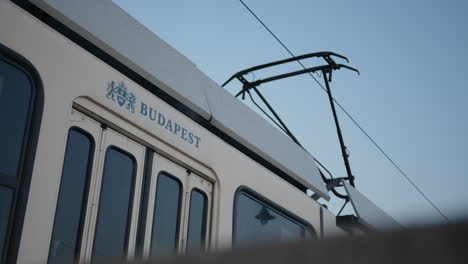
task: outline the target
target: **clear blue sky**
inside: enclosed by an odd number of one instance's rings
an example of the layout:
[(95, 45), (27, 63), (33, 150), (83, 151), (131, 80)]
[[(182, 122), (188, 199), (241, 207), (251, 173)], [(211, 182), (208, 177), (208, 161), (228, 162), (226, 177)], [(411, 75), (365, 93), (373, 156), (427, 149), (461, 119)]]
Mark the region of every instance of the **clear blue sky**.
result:
[[(331, 84), (335, 97), (452, 221), (468, 216), (468, 175), (466, 171), (468, 145), (467, 90), (468, 60), (468, 0), (402, 0), (386, 1), (364, 0), (337, 0), (323, 1), (301, 0), (276, 1), (266, 0), (244, 0), (247, 4), (296, 55), (324, 50), (337, 52), (350, 58), (350, 64), (361, 71), (361, 77), (343, 70), (337, 71)], [(147, 27), (194, 62), (205, 73), (220, 84), (238, 70), (290, 56), (247, 11), (238, 0), (203, 0), (143, 1), (115, 0), (121, 7)], [(444, 221), (347, 118), (343, 113), (339, 113), (346, 144), (351, 152), (351, 165), (356, 178), (356, 187), (403, 225), (422, 224)], [(308, 75), (260, 86), (263, 92), (304, 146), (338, 177), (346, 176), (327, 96)], [(258, 75), (254, 78), (261, 78), (271, 74), (300, 69), (300, 65), (294, 64)], [(336, 213), (341, 202), (334, 198), (328, 205)], [(240, 89), (239, 83), (234, 82), (226, 88), (233, 93)], [(352, 212), (349, 205), (345, 212)]]

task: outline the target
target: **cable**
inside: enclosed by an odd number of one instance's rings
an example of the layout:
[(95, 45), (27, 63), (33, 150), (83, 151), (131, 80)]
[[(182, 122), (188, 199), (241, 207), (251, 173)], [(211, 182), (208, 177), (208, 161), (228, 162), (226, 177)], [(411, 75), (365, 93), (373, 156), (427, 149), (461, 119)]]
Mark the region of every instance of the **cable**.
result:
[[(301, 144), (289, 130), (289, 132), (275, 120), (254, 100), (249, 90), (244, 91), (247, 92), (249, 97), (256, 107), (264, 113), (276, 126), (292, 139), (296, 139), (296, 143), (305, 151), (310, 154), (310, 152), (301, 145)], [(332, 174), (317, 158), (313, 157), (316, 163), (325, 170), (328, 174), (330, 178), (331, 179), (327, 179), (323, 174), (322, 171), (319, 170), (321, 176), (325, 183), (328, 180), (333, 180), (334, 178)], [(335, 190), (335, 188), (330, 189), (333, 193), (335, 195), (339, 198), (347, 200), (349, 199), (348, 196), (341, 194)]]
[(251, 100), (257, 107), (259, 109), (269, 118), (272, 122), (286, 134), (288, 134), (286, 130), (270, 116), (263, 108), (259, 106), (253, 98), (250, 92), (248, 91), (246, 91), (249, 96)]
[(334, 178), (332, 174), (319, 160), (314, 157), (315, 162), (327, 172), (330, 177), (330, 179), (334, 179)]
[[(276, 126), (286, 134), (288, 135), (287, 131), (278, 123), (259, 105), (257, 103), (253, 98), (250, 92), (247, 89), (246, 93), (247, 92), (251, 100), (257, 108), (263, 112)], [(334, 179), (334, 178), (332, 174), (319, 160), (314, 157), (315, 162), (326, 171), (330, 178), (330, 179)], [(310, 154), (302, 145), (298, 142), (298, 145), (302, 147), (306, 152)]]
[[(442, 212), (424, 193), (409, 177), (377, 143), (373, 139), (345, 109), (334, 97), (333, 100), (338, 106), (345, 114), (373, 144), (400, 173), (424, 198), (444, 219), (448, 223), (450, 222), (446, 215), (442, 213)], [(277, 37), (259, 17), (241, 0), (239, 0), (241, 3), (256, 19), (276, 40), (292, 57), (296, 57), (292, 51)], [(323, 91), (327, 92), (324, 86), (310, 73), (308, 73), (322, 89)], [(306, 70), (305, 64), (304, 66), (300, 60), (296, 61)]]

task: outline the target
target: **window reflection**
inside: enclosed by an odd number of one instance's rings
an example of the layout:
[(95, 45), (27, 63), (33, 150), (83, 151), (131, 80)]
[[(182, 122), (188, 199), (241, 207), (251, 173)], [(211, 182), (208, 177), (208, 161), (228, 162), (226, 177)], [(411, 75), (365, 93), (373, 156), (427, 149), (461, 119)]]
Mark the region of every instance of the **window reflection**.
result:
[(259, 220), (262, 225), (266, 225), (268, 222), (268, 221), (272, 220), (276, 218), (275, 216), (270, 214), (268, 210), (265, 206), (262, 206), (262, 208), (259, 213), (254, 217)]
[(266, 203), (257, 199), (249, 194), (244, 192), (237, 193), (236, 199), (234, 229), (234, 239), (235, 244), (252, 243), (267, 240), (280, 240), (303, 239), (310, 236), (310, 230), (298, 221), (281, 213)]

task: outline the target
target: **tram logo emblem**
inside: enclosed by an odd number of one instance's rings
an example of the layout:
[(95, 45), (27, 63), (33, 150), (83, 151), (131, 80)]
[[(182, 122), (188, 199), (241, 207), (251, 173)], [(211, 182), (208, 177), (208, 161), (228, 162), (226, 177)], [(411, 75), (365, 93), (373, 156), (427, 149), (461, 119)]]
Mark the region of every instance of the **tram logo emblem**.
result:
[(106, 98), (107, 98), (113, 101), (117, 98), (117, 102), (120, 106), (124, 106), (125, 105), (127, 109), (134, 113), (135, 109), (136, 97), (133, 93), (128, 93), (127, 88), (123, 82), (120, 82), (117, 86), (114, 81), (112, 81), (107, 84), (107, 91)]

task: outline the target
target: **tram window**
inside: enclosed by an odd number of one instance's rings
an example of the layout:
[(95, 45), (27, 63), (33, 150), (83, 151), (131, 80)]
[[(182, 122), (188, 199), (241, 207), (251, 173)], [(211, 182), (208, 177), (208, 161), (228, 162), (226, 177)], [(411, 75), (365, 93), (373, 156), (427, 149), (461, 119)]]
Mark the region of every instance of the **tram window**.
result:
[(80, 130), (73, 128), (69, 131), (63, 167), (60, 187), (50, 249), (48, 263), (71, 263), (78, 257), (79, 251), (79, 244), (81, 236), (81, 224), (84, 212), (82, 209), (86, 202), (88, 183), (91, 170), (93, 151), (93, 141), (91, 137)]
[(310, 237), (310, 230), (303, 224), (299, 220), (276, 209), (275, 206), (255, 197), (249, 193), (243, 191), (239, 191), (236, 196), (235, 209), (234, 213), (235, 217), (234, 224), (234, 233), (233, 235), (235, 244), (249, 243), (267, 240), (279, 240), (302, 239)]
[(136, 166), (134, 158), (128, 154), (114, 147), (109, 147), (106, 152), (106, 155), (100, 193), (98, 214), (93, 249), (93, 259), (100, 259), (111, 256), (114, 257), (119, 256), (124, 257), (126, 248), (130, 217), (132, 192)]
[(180, 211), (182, 189), (181, 184), (177, 179), (163, 172), (158, 175), (156, 192), (154, 218), (153, 216), (153, 225), (151, 241), (151, 256), (166, 254), (176, 253), (179, 235)]
[[(3, 125), (0, 131), (0, 235), (0, 261), (2, 264), (5, 259), (9, 244), (8, 241), (10, 236), (11, 230), (14, 226), (12, 213), (15, 209), (18, 189), (19, 189), (20, 177), (24, 166), (23, 162), (26, 154), (25, 150), (27, 143), (28, 133), (32, 111), (32, 105), (35, 98), (35, 87), (28, 74), (15, 63), (6, 58), (2, 55), (5, 48), (0, 45), (0, 117)], [(22, 61), (18, 64), (24, 65)]]
[(191, 191), (190, 204), (188, 225), (187, 246), (188, 249), (203, 249), (204, 247), (206, 232), (206, 225), (207, 203), (207, 198), (205, 194), (199, 190), (195, 189)]
[(2, 123), (7, 125), (3, 125), (0, 131), (1, 146), (0, 157), (0, 174), (3, 176), (14, 177), (18, 177), (18, 173), (24, 136), (26, 130), (32, 90), (31, 84), (26, 74), (0, 58), (0, 114)]
[(0, 205), (0, 254), (3, 250), (5, 245), (6, 245), (6, 241), (8, 224), (10, 216), (10, 206), (13, 199), (13, 190), (9, 188), (0, 185), (0, 201), (2, 205), (1, 207)]

